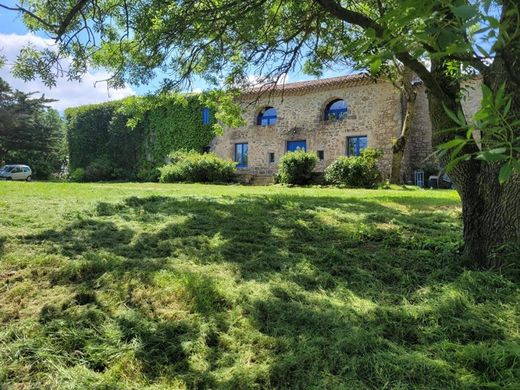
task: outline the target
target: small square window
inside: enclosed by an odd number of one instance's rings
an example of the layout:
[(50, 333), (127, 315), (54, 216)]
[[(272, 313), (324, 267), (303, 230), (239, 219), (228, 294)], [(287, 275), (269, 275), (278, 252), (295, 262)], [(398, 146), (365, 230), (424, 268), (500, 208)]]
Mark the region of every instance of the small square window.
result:
[(324, 151), (322, 150), (318, 150), (317, 153), (318, 159), (321, 161), (325, 160), (324, 159)]
[(271, 152), (268, 155), (268, 162), (270, 163), (274, 163), (275, 161), (275, 153)]
[(202, 147), (202, 153), (205, 154), (210, 152), (210, 146), (206, 146)]

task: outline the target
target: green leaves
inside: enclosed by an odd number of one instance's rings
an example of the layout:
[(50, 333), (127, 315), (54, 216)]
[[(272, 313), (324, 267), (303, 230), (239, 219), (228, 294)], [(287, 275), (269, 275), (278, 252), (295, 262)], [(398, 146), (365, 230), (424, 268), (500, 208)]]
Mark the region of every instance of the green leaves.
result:
[[(450, 160), (446, 167), (446, 171), (453, 170), (459, 163), (472, 159), (499, 166), (498, 177), (500, 183), (504, 185), (515, 173), (520, 175), (520, 120), (512, 120), (510, 114), (512, 102), (512, 97), (507, 95), (505, 84), (500, 85), (495, 92), (482, 83), (482, 97), (481, 108), (475, 113), (472, 121), (468, 124), (462, 112), (454, 112), (445, 106), (445, 112), (456, 125), (453, 129), (446, 130), (458, 134), (465, 132), (465, 137), (458, 136), (440, 145), (438, 149), (441, 155), (449, 154)], [(467, 145), (477, 146), (478, 152), (468, 153), (464, 151)]]
[(452, 10), (453, 14), (464, 21), (470, 20), (478, 15), (478, 9), (476, 6), (468, 4), (462, 4), (464, 5), (457, 6), (452, 8)]
[(513, 172), (513, 162), (509, 161), (503, 165), (502, 166), (499, 172), (499, 181), (502, 185), (503, 184), (510, 178)]

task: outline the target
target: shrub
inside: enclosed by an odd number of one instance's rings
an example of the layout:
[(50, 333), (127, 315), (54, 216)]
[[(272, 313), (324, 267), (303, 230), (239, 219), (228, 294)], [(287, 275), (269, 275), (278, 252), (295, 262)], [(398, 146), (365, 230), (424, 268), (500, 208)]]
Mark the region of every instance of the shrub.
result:
[(318, 158), (315, 153), (306, 152), (302, 150), (299, 150), (287, 153), (280, 159), (276, 181), (280, 183), (302, 185), (309, 184), (313, 177), (313, 170), (316, 165)]
[(145, 160), (138, 163), (136, 176), (139, 181), (150, 182), (155, 182), (159, 181), (160, 175), (160, 170), (151, 162)]
[(114, 168), (109, 159), (101, 158), (96, 160), (86, 167), (85, 172), (85, 180), (94, 182), (97, 181), (104, 181), (111, 180), (115, 178), (120, 177), (120, 172), (114, 172)]
[(82, 168), (75, 168), (69, 175), (69, 180), (75, 182), (82, 182), (86, 181), (86, 179), (85, 170)]
[(171, 163), (163, 167), (159, 168), (161, 174), (160, 179), (161, 182), (229, 182), (233, 180), (236, 169), (236, 163), (219, 158), (216, 154), (212, 153), (201, 154), (195, 151), (177, 151), (170, 154)]
[(370, 148), (366, 148), (361, 153), (359, 157), (340, 157), (325, 169), (325, 178), (328, 183), (338, 185), (345, 185), (351, 187), (356, 187), (371, 188), (378, 184), (381, 180), (381, 174), (378, 168), (377, 163), (381, 155), (380, 151)]

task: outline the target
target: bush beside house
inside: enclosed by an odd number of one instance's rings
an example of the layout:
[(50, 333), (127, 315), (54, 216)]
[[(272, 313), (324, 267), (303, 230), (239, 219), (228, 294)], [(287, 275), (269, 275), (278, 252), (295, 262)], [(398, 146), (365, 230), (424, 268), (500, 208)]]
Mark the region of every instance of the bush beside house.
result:
[(381, 156), (381, 152), (372, 148), (367, 148), (362, 151), (358, 157), (351, 156), (349, 157), (345, 156), (337, 158), (325, 171), (325, 179), (327, 183), (335, 185), (342, 185), (350, 187), (355, 187), (370, 188), (374, 187), (381, 182), (382, 176), (377, 164), (378, 160)]
[(318, 161), (318, 158), (316, 154), (311, 152), (306, 152), (300, 149), (293, 152), (286, 153), (280, 160), (278, 166), (278, 172), (276, 176), (276, 181), (283, 184), (303, 185), (310, 184), (313, 178), (313, 171)]
[(160, 181), (169, 183), (176, 182), (197, 182), (206, 183), (210, 182), (217, 183), (232, 182), (236, 171), (236, 162), (228, 161), (222, 159), (213, 153), (206, 153), (202, 154), (195, 151), (177, 151), (170, 154), (171, 163), (159, 169), (161, 174)]

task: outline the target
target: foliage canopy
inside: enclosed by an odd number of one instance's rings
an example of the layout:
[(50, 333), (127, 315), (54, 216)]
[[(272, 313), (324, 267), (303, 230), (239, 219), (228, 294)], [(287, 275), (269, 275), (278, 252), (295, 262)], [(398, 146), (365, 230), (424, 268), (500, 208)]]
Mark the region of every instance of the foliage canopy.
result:
[(21, 164), (29, 164), (33, 171), (33, 178), (40, 179), (47, 179), (52, 173), (58, 173), (65, 161), (65, 150), (63, 122), (57, 111), (47, 106), (50, 101), (43, 96), (35, 98), (31, 97), (36, 93), (25, 93), (11, 88), (4, 80), (0, 79), (0, 163)]

